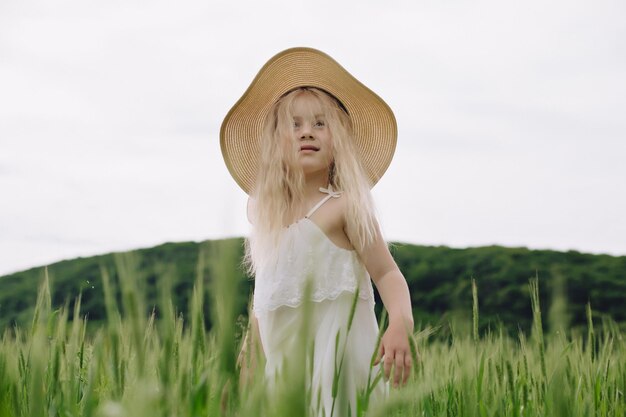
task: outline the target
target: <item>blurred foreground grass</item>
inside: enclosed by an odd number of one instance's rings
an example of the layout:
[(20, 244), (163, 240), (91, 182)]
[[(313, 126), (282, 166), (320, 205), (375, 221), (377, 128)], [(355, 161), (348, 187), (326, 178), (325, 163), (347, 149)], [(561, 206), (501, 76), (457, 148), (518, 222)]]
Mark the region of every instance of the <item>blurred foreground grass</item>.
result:
[[(95, 331), (87, 333), (86, 319), (79, 317), (80, 299), (70, 308), (51, 310), (50, 285), (46, 276), (40, 289), (35, 314), (30, 328), (7, 329), (0, 342), (0, 416), (96, 416), (101, 417), (210, 416), (303, 416), (307, 414), (307, 394), (302, 371), (285, 375), (283, 388), (268, 392), (260, 368), (251, 384), (240, 386), (236, 360), (239, 350), (241, 331), (237, 316), (242, 307), (238, 302), (237, 247), (201, 250), (190, 312), (177, 312), (171, 301), (171, 278), (165, 270), (159, 280), (159, 304), (151, 315), (145, 315), (145, 286), (132, 253), (116, 256), (117, 282), (111, 282), (112, 271), (102, 268), (107, 321)], [(549, 311), (550, 333), (544, 333), (539, 302), (537, 279), (529, 283), (534, 322), (532, 334), (511, 338), (504, 331), (478, 334), (479, 294), (474, 285), (474, 306), (471, 330), (451, 325), (460, 330), (445, 337), (437, 337), (437, 328), (419, 329), (414, 336), (422, 358), (406, 387), (391, 391), (388, 401), (377, 408), (369, 408), (367, 416), (626, 416), (626, 362), (625, 342), (619, 328), (610, 319), (595, 324), (588, 306), (588, 325), (585, 334), (563, 328), (564, 300), (555, 297)], [(204, 312), (209, 307), (213, 327), (206, 332)], [(121, 300), (114, 297), (116, 285), (121, 289)]]

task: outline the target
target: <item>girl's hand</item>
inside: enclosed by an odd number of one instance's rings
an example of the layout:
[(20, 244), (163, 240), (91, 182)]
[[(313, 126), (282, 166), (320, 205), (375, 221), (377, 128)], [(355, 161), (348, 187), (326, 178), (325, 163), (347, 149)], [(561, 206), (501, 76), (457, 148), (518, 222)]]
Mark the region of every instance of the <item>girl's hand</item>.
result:
[(377, 233), (373, 242), (361, 250), (357, 249), (360, 256), (371, 278), (376, 285), (381, 298), (390, 318), (389, 325), (382, 338), (379, 350), (374, 364), (378, 365), (382, 359), (385, 380), (389, 380), (393, 368), (393, 382), (395, 387), (406, 384), (409, 377), (413, 361), (409, 339), (412, 335), (413, 329), (413, 315), (409, 289), (405, 279), (394, 260), (384, 239), (377, 225)]
[(389, 380), (391, 376), (391, 372), (393, 367), (393, 386), (397, 388), (400, 384), (404, 386), (406, 383), (410, 374), (413, 362), (409, 341), (409, 336), (410, 330), (399, 322), (392, 322), (387, 329), (382, 337), (378, 354), (373, 365), (378, 365), (382, 358), (384, 375), (385, 380)]

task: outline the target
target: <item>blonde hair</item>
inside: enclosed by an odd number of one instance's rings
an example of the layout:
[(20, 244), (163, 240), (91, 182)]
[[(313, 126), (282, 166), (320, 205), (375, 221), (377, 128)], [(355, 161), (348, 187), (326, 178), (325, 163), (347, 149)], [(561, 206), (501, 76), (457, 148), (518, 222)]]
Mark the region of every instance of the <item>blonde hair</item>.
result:
[(275, 103), (265, 120), (261, 141), (261, 157), (256, 179), (256, 185), (251, 195), (255, 202), (249, 209), (254, 229), (250, 237), (246, 242), (246, 255), (245, 260), (249, 273), (254, 274), (261, 264), (275, 257), (281, 235), (288, 221), (292, 221), (296, 215), (303, 212), (304, 176), (297, 162), (298, 144), (293, 139), (293, 122), (294, 100), (305, 94), (315, 97), (316, 108), (308, 109), (314, 114), (323, 114), (331, 135), (333, 161), (329, 161), (329, 184), (335, 190), (341, 191), (346, 205), (346, 228), (352, 244), (357, 249), (363, 249), (374, 240), (376, 232), (375, 212), (370, 190), (371, 185), (360, 163), (359, 152), (355, 145), (349, 115), (339, 100), (323, 90), (311, 87), (300, 87), (285, 94)]

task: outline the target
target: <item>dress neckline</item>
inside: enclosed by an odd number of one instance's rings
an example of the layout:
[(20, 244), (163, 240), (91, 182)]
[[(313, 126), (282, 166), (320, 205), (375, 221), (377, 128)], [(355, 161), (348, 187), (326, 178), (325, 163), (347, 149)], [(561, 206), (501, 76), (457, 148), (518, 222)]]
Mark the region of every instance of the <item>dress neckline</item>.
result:
[(302, 217), (285, 228), (285, 231), (292, 230), (296, 226), (300, 224), (305, 223), (311, 224), (311, 228), (315, 229), (317, 233), (321, 234), (326, 242), (326, 243), (330, 244), (333, 248), (350, 253), (356, 253), (355, 249), (349, 249), (341, 247), (332, 241), (324, 231), (316, 222), (311, 219), (307, 217)]
[(354, 249), (343, 248), (334, 243), (317, 223), (310, 218), (311, 215), (325, 203), (332, 198), (339, 198), (343, 192), (334, 190), (330, 184), (328, 188), (320, 187), (319, 191), (327, 195), (324, 197), (317, 203), (311, 209), (304, 217), (302, 217), (285, 227), (285, 230), (292, 229), (296, 225), (304, 221), (308, 221), (319, 234), (323, 235), (325, 241), (333, 247), (339, 250), (351, 253), (355, 253)]

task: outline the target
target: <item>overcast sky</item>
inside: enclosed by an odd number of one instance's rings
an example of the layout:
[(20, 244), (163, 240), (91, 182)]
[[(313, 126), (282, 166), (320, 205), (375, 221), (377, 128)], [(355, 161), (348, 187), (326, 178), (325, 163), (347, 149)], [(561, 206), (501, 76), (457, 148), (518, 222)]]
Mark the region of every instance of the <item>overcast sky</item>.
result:
[(308, 46), (324, 50), (389, 103), (399, 124), (398, 148), (389, 171), (373, 190), (387, 239), (409, 243), (461, 247), (495, 244), (626, 255), (626, 24), (626, 3), (619, 0), (559, 1), (370, 1), (173, 1), (1, 0), (0, 13), (0, 275), (69, 258), (151, 246), (168, 241), (200, 240), (246, 235), (245, 195), (230, 177), (222, 161), (218, 138), (221, 121), (267, 59), (287, 47)]

